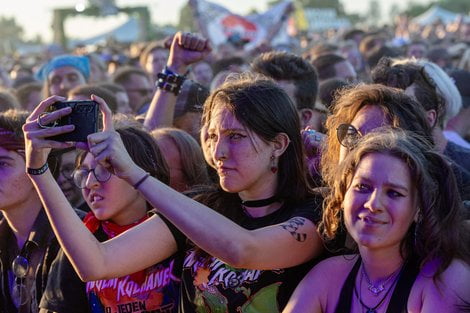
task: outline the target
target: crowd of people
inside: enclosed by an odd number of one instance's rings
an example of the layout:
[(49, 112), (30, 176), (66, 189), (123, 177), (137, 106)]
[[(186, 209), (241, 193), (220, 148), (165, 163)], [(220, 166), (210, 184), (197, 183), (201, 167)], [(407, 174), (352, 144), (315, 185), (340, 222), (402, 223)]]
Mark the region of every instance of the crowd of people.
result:
[[(431, 36), (419, 42), (398, 25), (396, 34), (351, 30), (334, 43), (318, 39), (303, 47), (289, 47), (290, 51), (280, 51), (265, 43), (250, 52), (230, 42), (216, 47), (199, 34), (180, 32), (164, 40), (142, 45), (137, 57), (107, 58), (104, 51), (60, 54), (27, 67), (20, 61), (3, 74), (0, 95), (0, 238), (0, 312), (101, 312), (105, 313), (154, 312), (270, 312), (470, 312), (470, 56), (469, 23), (460, 22), (452, 36)], [(69, 100), (91, 100), (99, 107), (99, 130), (80, 142), (60, 141), (50, 137), (76, 132), (82, 125), (55, 123), (71, 114), (72, 107), (50, 110), (55, 103)], [(460, 41), (467, 46), (453, 60), (447, 47)]]

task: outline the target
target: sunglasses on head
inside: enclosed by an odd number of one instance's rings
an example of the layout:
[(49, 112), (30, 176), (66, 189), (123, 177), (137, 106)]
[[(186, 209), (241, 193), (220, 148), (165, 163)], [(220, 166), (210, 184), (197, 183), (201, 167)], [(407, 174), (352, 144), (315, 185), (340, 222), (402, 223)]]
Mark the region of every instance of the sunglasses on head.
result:
[(362, 135), (353, 125), (349, 124), (341, 124), (336, 128), (337, 134), (337, 138), (340, 144), (345, 147), (349, 149), (353, 149), (356, 145), (359, 139)]
[(11, 297), (16, 306), (19, 307), (26, 304), (29, 299), (29, 293), (26, 287), (26, 278), (30, 270), (30, 264), (29, 260), (32, 247), (35, 244), (31, 241), (27, 241), (19, 255), (12, 261), (11, 268), (15, 279), (14, 281), (14, 285), (11, 292)]

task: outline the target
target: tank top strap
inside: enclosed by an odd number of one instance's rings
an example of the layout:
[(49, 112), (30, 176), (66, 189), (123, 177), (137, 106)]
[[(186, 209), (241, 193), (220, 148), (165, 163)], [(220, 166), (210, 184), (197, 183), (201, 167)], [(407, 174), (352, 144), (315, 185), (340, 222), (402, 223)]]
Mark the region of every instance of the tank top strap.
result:
[(405, 263), (401, 271), (399, 279), (395, 287), (390, 300), (386, 313), (407, 313), (407, 304), (411, 289), (414, 283), (419, 272), (419, 267), (414, 257), (410, 257)]
[(361, 264), (361, 257), (359, 256), (348, 276), (343, 284), (336, 308), (335, 309), (335, 313), (348, 313), (351, 311), (351, 307), (353, 292), (355, 284), (355, 280), (359, 269)]

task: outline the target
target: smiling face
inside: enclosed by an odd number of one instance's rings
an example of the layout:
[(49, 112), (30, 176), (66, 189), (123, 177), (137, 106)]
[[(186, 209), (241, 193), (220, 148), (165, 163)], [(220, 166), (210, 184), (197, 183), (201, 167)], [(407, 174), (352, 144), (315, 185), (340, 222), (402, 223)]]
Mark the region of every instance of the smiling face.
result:
[[(99, 182), (90, 170), (86, 180), (86, 185), (82, 192), (85, 199), (97, 219), (103, 221), (110, 220), (119, 225), (128, 225), (142, 218), (146, 213), (146, 202), (144, 198), (125, 181), (113, 175), (105, 182)], [(78, 169), (88, 170), (96, 168), (97, 163), (92, 155), (88, 153)]]
[(222, 103), (214, 107), (208, 127), (208, 143), (212, 159), (216, 165), (221, 187), (226, 191), (231, 192), (237, 192), (256, 199), (272, 196), (277, 182), (277, 175), (272, 173), (270, 169), (271, 165), (271, 158), (274, 149), (272, 144), (264, 141), (256, 134), (246, 129)]
[(345, 224), (348, 231), (360, 248), (375, 249), (391, 248), (398, 249), (415, 217), (417, 210), (416, 191), (412, 183), (410, 172), (408, 167), (401, 159), (387, 154), (377, 153), (371, 153), (365, 155), (359, 163), (349, 186), (345, 194), (343, 203)]
[[(377, 105), (366, 105), (359, 110), (350, 124), (357, 130), (361, 136), (363, 136), (377, 128), (385, 126), (390, 124), (383, 111), (381, 107)], [(339, 161), (341, 162), (346, 156), (349, 151), (347, 147), (341, 146), (340, 149), (340, 154)]]

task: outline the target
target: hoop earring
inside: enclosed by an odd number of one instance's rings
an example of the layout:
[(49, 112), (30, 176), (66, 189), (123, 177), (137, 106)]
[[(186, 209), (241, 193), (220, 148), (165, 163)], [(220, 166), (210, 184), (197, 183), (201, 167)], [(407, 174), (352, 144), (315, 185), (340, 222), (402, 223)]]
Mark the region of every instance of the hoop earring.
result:
[(278, 168), (275, 162), (275, 158), (273, 155), (270, 157), (271, 161), (271, 165), (270, 169), (273, 174), (277, 173), (278, 169)]

